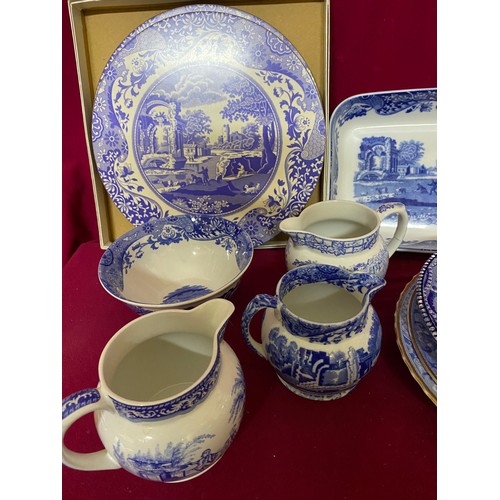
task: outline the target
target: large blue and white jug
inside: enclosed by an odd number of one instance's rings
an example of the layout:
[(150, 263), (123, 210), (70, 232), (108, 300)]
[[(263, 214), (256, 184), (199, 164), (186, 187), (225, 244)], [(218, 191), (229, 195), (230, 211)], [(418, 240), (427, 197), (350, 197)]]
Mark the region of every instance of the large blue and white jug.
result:
[[(389, 259), (403, 241), (408, 226), (408, 216), (404, 205), (398, 202), (382, 204), (375, 210), (363, 204), (347, 200), (329, 200), (316, 203), (303, 210), (299, 216), (287, 218), (280, 223), (280, 229), (289, 236), (286, 248), (287, 269), (291, 269), (309, 263), (317, 263), (333, 265), (347, 270), (371, 273), (384, 277), (387, 271)], [(380, 233), (380, 226), (383, 219), (397, 213), (397, 224), (392, 238), (387, 243)]]
[[(234, 305), (225, 299), (213, 299), (191, 310), (172, 310), (152, 312), (127, 324), (111, 338), (104, 349), (99, 362), (99, 385), (73, 394), (64, 399), (62, 405), (62, 457), (64, 465), (81, 470), (101, 470), (122, 468), (141, 478), (168, 483), (189, 480), (208, 470), (221, 458), (235, 437), (242, 418), (245, 398), (245, 385), (241, 366), (234, 352), (223, 339), (223, 333), (228, 319), (234, 310)], [(71, 425), (85, 414), (94, 412), (95, 424), (104, 449), (93, 453), (81, 453), (71, 450), (64, 445), (64, 435)]]
[[(305, 398), (317, 400), (329, 400), (341, 398), (353, 390), (361, 379), (367, 375), (374, 365), (380, 353), (382, 332), (379, 319), (371, 304), (371, 299), (386, 283), (384, 279), (376, 275), (364, 273), (352, 273), (333, 266), (318, 264), (309, 264), (288, 271), (278, 283), (275, 296), (260, 294), (254, 297), (245, 309), (242, 320), (242, 333), (249, 347), (262, 357), (269, 361), (282, 383), (293, 392)], [(250, 323), (255, 314), (262, 309), (266, 309), (261, 328), (261, 343), (250, 334)]]

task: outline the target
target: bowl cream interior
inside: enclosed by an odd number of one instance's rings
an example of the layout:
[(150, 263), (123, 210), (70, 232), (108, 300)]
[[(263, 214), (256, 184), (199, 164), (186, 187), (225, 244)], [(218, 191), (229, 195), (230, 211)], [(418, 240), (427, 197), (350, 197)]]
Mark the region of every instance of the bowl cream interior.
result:
[(161, 246), (155, 250), (146, 250), (143, 257), (135, 261), (133, 266), (124, 274), (123, 296), (132, 301), (143, 303), (160, 304), (169, 299), (175, 300), (172, 294), (177, 291), (196, 287), (201, 295), (204, 288), (206, 293), (210, 293), (222, 287), (237, 276), (240, 271), (237, 264), (235, 251), (230, 252), (213, 241), (195, 241), (191, 240), (171, 245)]

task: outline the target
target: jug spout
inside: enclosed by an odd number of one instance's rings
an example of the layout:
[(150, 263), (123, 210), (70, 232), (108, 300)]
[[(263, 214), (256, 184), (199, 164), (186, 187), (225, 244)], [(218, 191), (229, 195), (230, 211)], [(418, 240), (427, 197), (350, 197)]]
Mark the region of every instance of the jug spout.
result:
[(234, 311), (235, 307), (233, 303), (225, 299), (220, 298), (216, 298), (203, 303), (187, 312), (191, 317), (192, 325), (203, 334), (209, 336), (218, 337), (219, 342), (222, 338), (223, 334), (227, 322)]
[(279, 226), (281, 231), (285, 233), (290, 235), (299, 231), (303, 230), (302, 225), (302, 221), (300, 220), (300, 216), (296, 217), (290, 217), (281, 221)]
[(300, 218), (300, 216), (295, 217), (290, 217), (281, 221), (279, 226), (281, 231), (286, 234), (295, 245), (300, 245), (300, 238), (304, 236), (303, 222)]
[(376, 293), (386, 285), (386, 280), (383, 278), (375, 274), (355, 272), (348, 277), (346, 288), (356, 290), (362, 297), (362, 303), (367, 305), (371, 302)]

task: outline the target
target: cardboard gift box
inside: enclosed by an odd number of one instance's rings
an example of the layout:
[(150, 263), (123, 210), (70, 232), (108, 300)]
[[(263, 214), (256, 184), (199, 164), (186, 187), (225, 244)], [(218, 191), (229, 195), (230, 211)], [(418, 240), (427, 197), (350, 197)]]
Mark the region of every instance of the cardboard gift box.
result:
[[(103, 249), (134, 226), (113, 203), (102, 182), (98, 172), (91, 141), (93, 104), (96, 91), (102, 72), (110, 57), (119, 45), (133, 30), (152, 17), (171, 9), (201, 2), (179, 2), (164, 0), (68, 0), (80, 89), (81, 102), (98, 226), (100, 244)], [(262, 2), (256, 1), (212, 2), (225, 6), (237, 8), (261, 19), (284, 35), (301, 55), (313, 75), (322, 101), (326, 128), (329, 115), (329, 76), (330, 72), (329, 39), (329, 1), (307, 0), (276, 0)], [(323, 176), (321, 176), (310, 199), (308, 204), (322, 200), (324, 196)], [(280, 233), (260, 247), (284, 246), (286, 240), (284, 235)], [(327, 145), (323, 170), (328, 162)]]

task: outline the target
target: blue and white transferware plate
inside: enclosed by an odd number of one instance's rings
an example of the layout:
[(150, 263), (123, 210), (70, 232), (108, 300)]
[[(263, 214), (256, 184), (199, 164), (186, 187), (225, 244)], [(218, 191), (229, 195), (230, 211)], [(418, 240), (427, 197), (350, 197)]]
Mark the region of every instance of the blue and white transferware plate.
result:
[(92, 145), (99, 174), (114, 203), (130, 222), (137, 226), (153, 218), (182, 214), (216, 215), (235, 222), (248, 232), (256, 246), (269, 240), (279, 232), (279, 222), (288, 216), (297, 215), (309, 199), (322, 171), (326, 140), (324, 113), (316, 84), (303, 59), (286, 38), (263, 21), (239, 10), (219, 5), (189, 5), (160, 14), (135, 29), (114, 52), (106, 65), (98, 85), (94, 102), (92, 124)]
[(417, 299), (417, 292), (416, 286), (411, 298), (408, 319), (414, 347), (419, 358), (427, 373), (431, 376), (434, 381), (437, 381), (437, 342), (428, 328)]
[(395, 327), (398, 345), (405, 363), (413, 376), (430, 399), (437, 405), (437, 343), (426, 327), (416, 300), (417, 274), (404, 289), (397, 304), (395, 316)]
[[(398, 201), (405, 204), (409, 217), (408, 230), (399, 250), (434, 252), (437, 247), (437, 88), (363, 94), (351, 97), (339, 104), (333, 113), (330, 125), (331, 153), (330, 169), (325, 173), (326, 199), (344, 199), (356, 201), (376, 209), (382, 203)], [(396, 218), (392, 216), (383, 221), (380, 232), (387, 240), (394, 234)]]
[(424, 264), (419, 274), (417, 292), (417, 299), (421, 313), (427, 328), (437, 340), (437, 255), (433, 254)]

